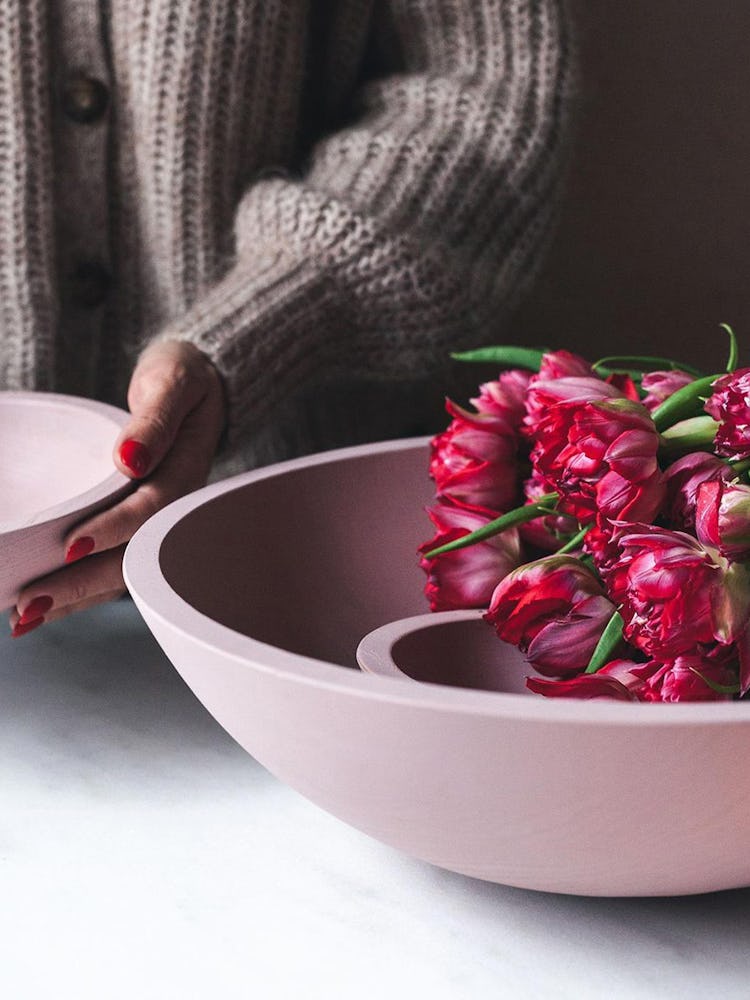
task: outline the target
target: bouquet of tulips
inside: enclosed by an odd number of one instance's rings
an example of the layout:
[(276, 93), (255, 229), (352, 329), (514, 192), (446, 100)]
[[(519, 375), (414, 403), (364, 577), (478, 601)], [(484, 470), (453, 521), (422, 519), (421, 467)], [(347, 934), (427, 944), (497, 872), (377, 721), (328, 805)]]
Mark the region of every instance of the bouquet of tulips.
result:
[(447, 400), (450, 426), (431, 441), (430, 474), (436, 485), (435, 503), (427, 510), (436, 534), (418, 550), (427, 576), (425, 591), (433, 610), (481, 608), (500, 639), (520, 647), (536, 673), (525, 680), (530, 690), (546, 696), (674, 702), (739, 699), (750, 691), (750, 409), (750, 368), (737, 369), (737, 344), (731, 328), (722, 323), (730, 337), (728, 372), (708, 375), (667, 358), (609, 357), (592, 364), (569, 352), (495, 346), (453, 356), (462, 361), (492, 363), (502, 370), (496, 380), (482, 384), (470, 410)]

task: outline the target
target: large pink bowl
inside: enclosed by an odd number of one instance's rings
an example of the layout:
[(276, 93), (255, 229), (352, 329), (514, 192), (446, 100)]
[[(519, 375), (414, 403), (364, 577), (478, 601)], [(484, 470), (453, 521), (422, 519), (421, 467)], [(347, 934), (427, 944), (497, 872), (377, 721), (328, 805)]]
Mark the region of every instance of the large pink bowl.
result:
[(49, 393), (0, 391), (0, 611), (10, 606), (23, 585), (61, 566), (64, 560), (64, 538), (74, 525), (95, 511), (109, 505), (130, 488), (130, 480), (116, 469), (112, 457), (113, 446), (129, 414), (112, 406), (80, 398)]
[(368, 675), (352, 669), (359, 640), (379, 624), (425, 611), (415, 548), (430, 532), (422, 507), (430, 499), (426, 440), (420, 439), (326, 453), (239, 476), (177, 501), (150, 520), (132, 540), (125, 557), (126, 579), (138, 606), (161, 645), (201, 701), (234, 738), (274, 774), (331, 813), (384, 842), (440, 866), (480, 878), (522, 887), (594, 895), (657, 895), (694, 893), (750, 885), (750, 713), (750, 703), (652, 705), (554, 700)]

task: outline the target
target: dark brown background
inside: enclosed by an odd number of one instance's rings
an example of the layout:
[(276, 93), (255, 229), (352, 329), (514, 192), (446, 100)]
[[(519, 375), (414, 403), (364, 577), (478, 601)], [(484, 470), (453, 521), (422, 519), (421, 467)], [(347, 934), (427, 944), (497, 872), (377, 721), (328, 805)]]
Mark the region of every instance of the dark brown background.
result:
[(540, 279), (508, 330), (512, 341), (574, 347), (592, 358), (611, 352), (674, 354), (709, 370), (722, 368), (727, 340), (717, 323), (730, 322), (744, 343), (741, 362), (750, 365), (750, 8), (744, 0), (730, 0), (709, 4), (701, 0), (632, 0), (626, 3), (573, 0), (570, 5), (577, 22), (581, 63), (581, 92), (577, 102), (579, 118), (572, 170), (560, 228)]

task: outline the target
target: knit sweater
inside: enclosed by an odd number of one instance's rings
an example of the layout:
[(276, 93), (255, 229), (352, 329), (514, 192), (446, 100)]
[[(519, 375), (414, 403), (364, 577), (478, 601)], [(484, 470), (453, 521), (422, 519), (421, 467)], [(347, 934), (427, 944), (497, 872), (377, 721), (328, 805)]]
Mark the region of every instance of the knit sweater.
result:
[[(555, 214), (571, 75), (568, 26), (560, 0), (22, 0), (0, 0), (0, 387), (74, 392), (122, 403), (138, 352), (153, 337), (188, 339), (208, 355), (224, 378), (229, 408), (229, 447), (245, 466), (340, 443), (408, 432), (445, 384), (451, 350), (493, 341), (535, 272)], [(80, 78), (97, 83), (93, 96), (109, 100), (85, 120), (69, 108), (71, 89)]]

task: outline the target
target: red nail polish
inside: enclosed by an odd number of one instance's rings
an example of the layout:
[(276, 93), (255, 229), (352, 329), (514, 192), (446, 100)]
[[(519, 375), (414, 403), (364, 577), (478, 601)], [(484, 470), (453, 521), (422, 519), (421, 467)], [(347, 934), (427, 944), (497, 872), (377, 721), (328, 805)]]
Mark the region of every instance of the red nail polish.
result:
[(140, 477), (145, 475), (150, 465), (150, 456), (148, 450), (145, 445), (135, 440), (129, 439), (122, 444), (119, 452), (120, 458), (123, 463), (135, 476)]
[(26, 623), (18, 622), (11, 632), (11, 638), (17, 638), (33, 630), (43, 624), (45, 620), (44, 617), (39, 617), (34, 620)]
[(93, 538), (88, 536), (84, 536), (75, 540), (68, 549), (65, 558), (65, 563), (72, 563), (90, 554), (93, 550), (95, 546), (95, 542)]
[(47, 595), (39, 596), (29, 603), (21, 615), (19, 625), (23, 626), (46, 614), (51, 608), (54, 602), (52, 597)]

